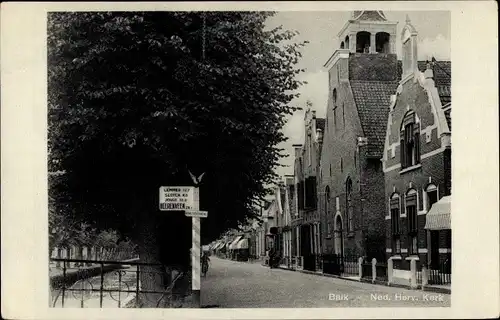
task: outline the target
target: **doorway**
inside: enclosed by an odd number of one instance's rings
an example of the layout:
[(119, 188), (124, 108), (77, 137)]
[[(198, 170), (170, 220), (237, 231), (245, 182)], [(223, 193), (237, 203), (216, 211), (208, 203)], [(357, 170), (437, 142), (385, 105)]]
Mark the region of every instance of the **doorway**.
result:
[(339, 214), (336, 218), (335, 223), (335, 231), (334, 229), (335, 235), (335, 241), (334, 239), (335, 245), (335, 254), (339, 255), (343, 255), (344, 250), (343, 241), (343, 226), (342, 219), (340, 215)]
[(430, 268), (433, 269), (438, 269), (439, 265), (439, 231), (432, 230), (431, 232), (430, 230)]

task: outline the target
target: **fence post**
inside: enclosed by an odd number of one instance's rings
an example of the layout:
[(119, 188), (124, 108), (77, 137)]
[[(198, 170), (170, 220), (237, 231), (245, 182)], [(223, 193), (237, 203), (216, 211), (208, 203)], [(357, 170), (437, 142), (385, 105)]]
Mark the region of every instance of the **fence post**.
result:
[[(62, 249), (58, 247), (57, 248), (57, 254), (56, 258), (57, 258), (61, 259), (62, 257)], [(56, 267), (59, 268), (60, 268), (60, 261), (57, 261), (56, 263)]]
[(372, 283), (375, 283), (376, 277), (376, 265), (377, 261), (376, 258), (373, 258), (372, 261)]
[[(69, 259), (73, 259), (74, 257), (74, 249), (72, 245), (68, 246), (67, 253), (68, 251), (68, 257)], [(73, 262), (69, 262), (68, 265), (69, 268), (72, 268), (73, 267), (75, 263)]]
[(363, 259), (364, 258), (360, 257), (358, 259), (358, 269), (360, 281), (362, 278), (363, 274), (362, 270), (363, 266)]
[(388, 283), (390, 286), (393, 282), (393, 261), (390, 257), (387, 262), (387, 269)]
[(426, 266), (424, 264), (422, 267), (422, 289), (424, 289), (424, 287), (428, 285), (428, 270)]
[(417, 260), (414, 259), (410, 260), (410, 274), (411, 272), (410, 279), (410, 287), (414, 289), (415, 288), (417, 287), (417, 274), (416, 261)]

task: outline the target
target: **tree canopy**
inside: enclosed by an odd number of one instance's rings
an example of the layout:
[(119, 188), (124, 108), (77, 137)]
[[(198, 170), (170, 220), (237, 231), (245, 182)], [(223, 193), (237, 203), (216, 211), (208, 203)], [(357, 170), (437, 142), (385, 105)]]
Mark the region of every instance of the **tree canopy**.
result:
[[(144, 221), (154, 221), (158, 215), (166, 215), (158, 210), (158, 191), (160, 186), (192, 185), (188, 170), (197, 175), (205, 173), (200, 189), (200, 209), (209, 211), (208, 218), (202, 220), (202, 242), (207, 243), (255, 214), (254, 203), (267, 195), (265, 186), (277, 179), (274, 172), (283, 151), (276, 146), (287, 139), (281, 131), (287, 116), (299, 109), (291, 104), (301, 83), (295, 77), (302, 71), (296, 67), (303, 43), (293, 42), (296, 33), (278, 28), (267, 30), (264, 23), (273, 13), (261, 12), (59, 12), (48, 14), (48, 72), (49, 170), (65, 172), (56, 179), (50, 179), (49, 194), (54, 199), (52, 212), (64, 211), (101, 229), (112, 228), (133, 239), (142, 236), (137, 232)], [(175, 225), (167, 223), (167, 232), (176, 233)]]

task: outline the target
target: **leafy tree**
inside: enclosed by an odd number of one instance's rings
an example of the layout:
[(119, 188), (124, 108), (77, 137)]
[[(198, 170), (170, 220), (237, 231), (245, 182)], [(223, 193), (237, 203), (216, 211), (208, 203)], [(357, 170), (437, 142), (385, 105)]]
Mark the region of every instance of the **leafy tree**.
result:
[[(137, 242), (141, 260), (188, 266), (191, 241), (191, 221), (179, 212), (159, 212), (158, 207), (158, 191), (160, 186), (191, 185), (188, 169), (196, 175), (205, 172), (200, 191), (200, 209), (209, 211), (209, 217), (202, 220), (202, 242), (207, 243), (255, 215), (254, 205), (267, 195), (266, 185), (272, 184), (276, 177), (274, 170), (283, 152), (277, 145), (286, 140), (281, 131), (287, 116), (298, 109), (290, 104), (301, 83), (294, 78), (302, 71), (296, 67), (303, 44), (294, 42), (295, 33), (281, 29), (265, 30), (265, 20), (274, 14), (267, 12), (221, 12), (211, 13), (189, 12), (66, 12), (48, 14), (49, 171), (64, 171), (62, 178), (52, 182), (49, 193), (58, 199), (56, 207), (71, 203), (71, 213), (102, 229), (113, 228)], [(159, 287), (160, 280), (142, 282), (147, 287)]]

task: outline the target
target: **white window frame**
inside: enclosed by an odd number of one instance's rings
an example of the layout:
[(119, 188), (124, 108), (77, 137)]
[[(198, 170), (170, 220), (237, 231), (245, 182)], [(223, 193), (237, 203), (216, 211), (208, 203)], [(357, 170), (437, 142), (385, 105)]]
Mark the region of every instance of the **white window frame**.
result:
[[(407, 208), (406, 199), (409, 194), (410, 195), (416, 194), (416, 208), (417, 214), (418, 216), (419, 208), (419, 195), (418, 190), (412, 187), (404, 194), (404, 209), (405, 207), (404, 213), (405, 211), (404, 215), (402, 214), (401, 213), (401, 217), (407, 217), (406, 206)], [(412, 192), (413, 191), (415, 192)]]
[(439, 185), (435, 185), (434, 183), (429, 183), (425, 189), (422, 189), (423, 193), (423, 205), (424, 207), (422, 211), (424, 211), (426, 214), (428, 211), (427, 207), (428, 201), (428, 194), (426, 194), (430, 191), (436, 191), (437, 193), (437, 201), (441, 200), (440, 199), (439, 194)]

